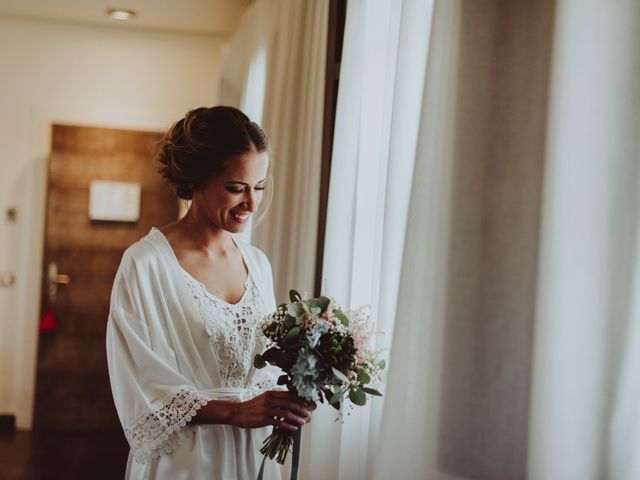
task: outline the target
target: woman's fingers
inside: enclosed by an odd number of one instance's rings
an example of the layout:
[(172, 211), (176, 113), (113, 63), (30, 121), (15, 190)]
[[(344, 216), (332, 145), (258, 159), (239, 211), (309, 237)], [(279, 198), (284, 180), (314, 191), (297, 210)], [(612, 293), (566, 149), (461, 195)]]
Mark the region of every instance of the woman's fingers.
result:
[(308, 416), (301, 416), (297, 415), (290, 410), (286, 409), (272, 409), (273, 416), (277, 417), (295, 425), (302, 425), (306, 424), (310, 420)]
[(310, 414), (316, 407), (316, 403), (302, 400), (290, 392), (284, 391), (268, 391), (252, 399), (242, 403), (239, 407), (235, 425), (245, 428), (254, 428), (271, 425), (292, 431), (297, 430), (298, 426), (306, 424), (310, 421)]
[(282, 429), (289, 430), (293, 432), (297, 431), (298, 427), (295, 426), (288, 423), (284, 421), (282, 421), (277, 418), (273, 420), (272, 425), (276, 426)]
[(295, 398), (291, 392), (284, 390), (273, 390), (266, 392), (270, 398), (285, 398), (290, 399)]
[(290, 392), (278, 391), (272, 391), (268, 393), (272, 394), (267, 398), (268, 402), (281, 404), (283, 401), (293, 403), (303, 408), (308, 409), (312, 406), (315, 408), (315, 403), (306, 401), (295, 396)]
[(275, 414), (269, 417), (269, 424), (288, 430), (292, 431), (296, 431), (298, 429), (298, 425), (288, 422), (286, 416), (280, 412), (275, 411)]
[(307, 402), (299, 398), (290, 392), (286, 391), (270, 391), (254, 399), (254, 405), (252, 409), (259, 416), (248, 423), (254, 424), (271, 425), (291, 431), (296, 431), (302, 425), (307, 424), (310, 420), (310, 414), (316, 407), (315, 402)]
[(311, 410), (301, 404), (297, 402), (285, 399), (272, 399), (269, 405), (270, 407), (279, 409), (284, 410), (288, 410), (294, 412), (298, 415), (302, 417), (308, 417)]
[(315, 409), (317, 405), (315, 402), (305, 400), (288, 391), (273, 390), (268, 392), (271, 398), (288, 399), (296, 402), (306, 407), (311, 406)]

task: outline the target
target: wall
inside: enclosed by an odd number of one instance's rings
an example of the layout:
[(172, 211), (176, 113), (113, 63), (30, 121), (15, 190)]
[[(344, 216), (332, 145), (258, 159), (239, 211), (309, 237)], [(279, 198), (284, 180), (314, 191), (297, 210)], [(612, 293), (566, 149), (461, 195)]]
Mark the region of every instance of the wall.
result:
[[(163, 33), (32, 21), (0, 17), (0, 229), (0, 272), (15, 272), (15, 286), (0, 288), (0, 414), (15, 414), (18, 428), (30, 429), (34, 382), (42, 257), (46, 174), (46, 160), (49, 149), (51, 123), (73, 124), (162, 131), (190, 108), (217, 102), (220, 67), (225, 37)], [(17, 207), (17, 221), (11, 224), (4, 218), (8, 207)]]

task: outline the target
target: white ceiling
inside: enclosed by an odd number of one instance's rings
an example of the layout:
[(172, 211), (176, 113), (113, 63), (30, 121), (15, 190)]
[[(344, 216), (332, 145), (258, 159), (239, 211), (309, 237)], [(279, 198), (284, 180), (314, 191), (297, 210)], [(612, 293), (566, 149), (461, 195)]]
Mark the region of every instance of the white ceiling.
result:
[[(215, 35), (229, 35), (234, 31), (243, 12), (252, 0), (0, 0), (0, 16), (27, 18), (129, 28), (139, 28), (166, 31)], [(106, 14), (108, 8), (123, 8), (136, 11), (136, 15), (132, 20), (118, 21), (110, 19)]]

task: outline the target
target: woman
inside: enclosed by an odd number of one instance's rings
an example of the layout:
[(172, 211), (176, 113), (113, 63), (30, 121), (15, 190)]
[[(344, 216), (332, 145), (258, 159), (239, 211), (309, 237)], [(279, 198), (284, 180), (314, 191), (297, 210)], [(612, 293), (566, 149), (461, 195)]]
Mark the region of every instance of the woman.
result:
[[(232, 235), (243, 231), (262, 200), (269, 164), (266, 138), (262, 129), (237, 109), (224, 107), (194, 109), (174, 125), (164, 137), (159, 154), (160, 174), (175, 187), (178, 197), (193, 200), (185, 217), (160, 229), (154, 229), (125, 252), (113, 286), (107, 333), (107, 351), (110, 377), (115, 403), (130, 448), (126, 479), (256, 479), (262, 458), (258, 450), (274, 425), (294, 431), (309, 420), (315, 405), (302, 402), (276, 387), (277, 371), (252, 368), (253, 355), (264, 347), (256, 327), (261, 317), (275, 310), (271, 268), (264, 254), (255, 247), (237, 241)], [(280, 466), (267, 461), (264, 478), (280, 478)]]

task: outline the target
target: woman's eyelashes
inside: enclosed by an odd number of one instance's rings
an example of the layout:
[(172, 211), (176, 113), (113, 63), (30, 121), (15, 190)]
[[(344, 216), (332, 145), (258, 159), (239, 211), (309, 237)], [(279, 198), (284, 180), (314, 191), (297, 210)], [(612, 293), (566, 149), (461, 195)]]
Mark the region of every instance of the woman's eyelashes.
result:
[[(238, 194), (245, 192), (245, 188), (234, 186), (228, 186), (227, 185), (226, 190), (231, 193)], [(254, 187), (254, 190), (258, 191), (262, 191), (265, 190), (265, 186), (256, 186), (258, 187)]]

